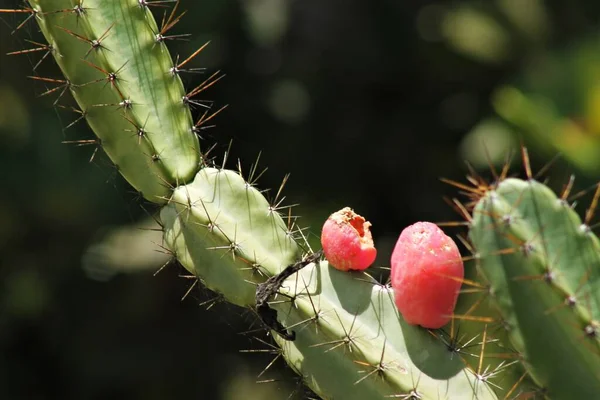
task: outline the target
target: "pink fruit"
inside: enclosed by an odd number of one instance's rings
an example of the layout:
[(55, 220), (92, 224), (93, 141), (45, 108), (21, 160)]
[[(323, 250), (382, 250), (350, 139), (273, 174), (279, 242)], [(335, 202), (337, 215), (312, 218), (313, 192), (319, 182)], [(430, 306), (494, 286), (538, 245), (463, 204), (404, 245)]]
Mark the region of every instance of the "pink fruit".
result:
[(394, 291), (396, 306), (408, 324), (420, 325), (426, 328), (437, 329), (449, 322), (454, 310), (464, 274), (464, 265), (459, 251), (454, 241), (443, 232), (437, 225), (427, 222), (417, 222), (403, 230), (397, 242), (391, 257), (391, 283)]
[(326, 221), (322, 230), (321, 239), (324, 255), (332, 266), (339, 270), (345, 271), (352, 270), (363, 270), (367, 268), (374, 262), (377, 253), (372, 238), (369, 228), (372, 225), (361, 216), (357, 215), (350, 207), (346, 207), (332, 214)]

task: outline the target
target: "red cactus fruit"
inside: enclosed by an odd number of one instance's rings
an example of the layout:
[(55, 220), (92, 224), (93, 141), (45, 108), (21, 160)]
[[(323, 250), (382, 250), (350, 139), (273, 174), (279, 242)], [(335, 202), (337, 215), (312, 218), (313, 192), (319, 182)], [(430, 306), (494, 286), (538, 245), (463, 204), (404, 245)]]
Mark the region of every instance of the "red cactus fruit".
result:
[(331, 265), (337, 269), (342, 271), (357, 270), (363, 270), (367, 268), (374, 262), (377, 253), (373, 243), (372, 236), (369, 229), (371, 225), (361, 216), (357, 214), (349, 207), (345, 207), (329, 216), (323, 227), (321, 237), (321, 242), (325, 256)]
[(432, 329), (440, 328), (450, 321), (454, 310), (464, 274), (464, 265), (459, 251), (454, 241), (449, 237), (435, 224), (428, 222), (417, 222), (403, 230), (397, 242), (391, 257), (391, 282), (394, 292), (396, 305), (406, 321), (410, 324)]

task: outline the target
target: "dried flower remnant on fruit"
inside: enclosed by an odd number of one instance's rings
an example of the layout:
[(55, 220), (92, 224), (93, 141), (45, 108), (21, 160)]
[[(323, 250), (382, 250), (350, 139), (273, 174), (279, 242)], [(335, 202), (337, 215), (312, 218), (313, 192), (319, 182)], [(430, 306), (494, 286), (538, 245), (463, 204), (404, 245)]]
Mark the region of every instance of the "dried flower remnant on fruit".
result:
[(363, 270), (367, 268), (374, 262), (377, 252), (375, 248), (370, 230), (371, 223), (367, 221), (361, 216), (357, 214), (349, 207), (345, 207), (329, 216), (324, 225), (322, 230), (321, 241), (324, 253), (330, 265), (339, 270), (345, 271), (354, 270)]
[(391, 281), (395, 296), (395, 303), (407, 323), (433, 329), (440, 328), (449, 322), (454, 311), (464, 274), (464, 265), (459, 251), (454, 241), (449, 237), (435, 224), (428, 222), (417, 222), (403, 230), (397, 242), (391, 257)]

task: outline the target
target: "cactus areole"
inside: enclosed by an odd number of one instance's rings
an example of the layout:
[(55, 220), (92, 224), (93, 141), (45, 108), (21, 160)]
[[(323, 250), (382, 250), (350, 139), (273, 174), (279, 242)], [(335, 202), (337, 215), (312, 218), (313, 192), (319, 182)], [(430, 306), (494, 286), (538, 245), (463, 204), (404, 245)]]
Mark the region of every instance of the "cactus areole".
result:
[(361, 216), (357, 214), (348, 206), (330, 215), (326, 221), (322, 230), (321, 241), (324, 253), (330, 264), (339, 270), (345, 271), (354, 270), (363, 270), (367, 268), (374, 262), (377, 252), (375, 248), (370, 230), (371, 224)]
[(403, 230), (396, 244), (391, 259), (391, 281), (395, 296), (395, 302), (400, 312), (408, 323), (432, 329), (440, 328), (450, 321), (455, 307), (464, 273), (464, 267), (460, 253), (454, 241), (443, 232), (437, 225), (427, 222), (417, 222)]

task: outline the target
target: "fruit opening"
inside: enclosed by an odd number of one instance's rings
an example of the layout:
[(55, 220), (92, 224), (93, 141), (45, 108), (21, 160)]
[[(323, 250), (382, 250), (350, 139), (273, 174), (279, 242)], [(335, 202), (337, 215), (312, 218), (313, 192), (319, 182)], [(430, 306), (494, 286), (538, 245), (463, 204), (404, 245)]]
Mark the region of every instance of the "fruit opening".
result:
[(361, 238), (365, 236), (365, 224), (366, 226), (365, 220), (361, 217), (357, 215), (356, 215), (351, 218), (349, 222), (352, 227), (356, 230)]

